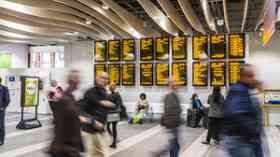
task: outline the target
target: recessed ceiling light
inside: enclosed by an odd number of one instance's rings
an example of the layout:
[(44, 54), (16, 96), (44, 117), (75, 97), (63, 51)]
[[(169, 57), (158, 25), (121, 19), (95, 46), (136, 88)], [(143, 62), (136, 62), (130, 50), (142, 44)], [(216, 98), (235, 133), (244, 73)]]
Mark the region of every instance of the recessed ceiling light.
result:
[(102, 7), (103, 9), (108, 10), (109, 8), (110, 7), (105, 4), (103, 4)]
[(92, 21), (88, 19), (87, 19), (85, 23), (88, 25), (92, 24)]

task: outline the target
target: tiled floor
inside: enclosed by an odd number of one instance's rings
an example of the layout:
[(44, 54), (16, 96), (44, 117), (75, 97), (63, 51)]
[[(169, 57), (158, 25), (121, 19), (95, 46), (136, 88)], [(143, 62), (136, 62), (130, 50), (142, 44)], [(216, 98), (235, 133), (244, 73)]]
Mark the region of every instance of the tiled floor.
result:
[[(39, 116), (43, 125), (41, 128), (24, 131), (15, 129), (16, 125), (20, 118), (16, 113), (8, 113), (6, 117), (7, 131), (6, 129), (7, 136), (5, 145), (0, 147), (0, 157), (46, 157), (48, 156), (44, 153), (51, 139), (52, 131), (52, 121), (51, 116), (41, 115)], [(167, 139), (167, 135), (164, 129), (157, 123), (146, 123), (142, 125), (130, 125), (125, 122), (121, 122), (118, 126), (119, 140), (118, 148), (114, 150), (109, 148), (110, 157), (147, 157), (151, 156), (151, 152), (154, 152), (165, 147)], [(180, 132), (181, 156), (183, 157), (187, 156), (194, 157), (214, 157), (218, 156), (221, 157), (226, 156), (222, 146), (215, 146), (213, 145), (209, 146), (203, 145), (199, 142), (205, 140), (206, 131), (199, 128), (195, 129), (182, 126)], [(265, 130), (269, 134), (268, 139), (268, 144), (272, 149), (280, 146), (280, 137), (280, 131), (275, 128), (269, 128)], [(106, 140), (109, 146), (110, 141), (109, 135)], [(274, 151), (272, 157), (280, 155)]]

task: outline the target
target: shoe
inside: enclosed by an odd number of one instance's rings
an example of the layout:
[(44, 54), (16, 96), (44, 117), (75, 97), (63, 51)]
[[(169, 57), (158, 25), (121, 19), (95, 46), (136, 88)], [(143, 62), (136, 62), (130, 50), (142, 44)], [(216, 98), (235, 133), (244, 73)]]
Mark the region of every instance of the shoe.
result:
[(1, 143), (0, 141), (0, 146), (4, 145), (4, 144), (3, 140)]
[(116, 144), (113, 144), (109, 146), (112, 147), (110, 148), (116, 149)]
[(200, 143), (207, 145), (210, 145), (210, 142), (206, 141), (204, 141)]

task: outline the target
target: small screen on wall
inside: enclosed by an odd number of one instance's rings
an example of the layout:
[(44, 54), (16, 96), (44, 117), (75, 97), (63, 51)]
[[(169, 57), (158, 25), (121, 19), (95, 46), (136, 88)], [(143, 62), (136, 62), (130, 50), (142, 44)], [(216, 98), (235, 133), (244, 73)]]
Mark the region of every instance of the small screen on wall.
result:
[(206, 63), (194, 62), (193, 65), (193, 73), (192, 82), (193, 86), (207, 86), (208, 84), (208, 64)]
[(168, 60), (169, 58), (169, 37), (163, 37), (161, 38), (156, 38), (156, 59), (159, 60)]
[(229, 84), (233, 84), (239, 81), (240, 79), (240, 69), (242, 65), (243, 63), (244, 65), (244, 61), (232, 61), (230, 62), (229, 63)]
[(106, 65), (104, 64), (95, 64), (94, 67), (95, 81), (96, 79), (96, 78), (100, 76), (103, 72), (107, 72)]
[(172, 56), (173, 60), (183, 60), (187, 59), (186, 43), (186, 37), (176, 37), (172, 38)]
[(186, 63), (182, 62), (180, 63), (173, 63), (172, 66), (172, 77), (174, 81), (175, 81), (177, 85), (186, 85), (187, 83), (187, 72)]
[(157, 63), (156, 66), (156, 85), (159, 86), (164, 86), (168, 85), (169, 73), (169, 64), (167, 63)]
[(135, 40), (133, 39), (125, 39), (123, 40), (122, 41), (122, 57), (123, 61), (134, 61), (136, 59), (135, 46)]
[(225, 71), (226, 67), (225, 66), (225, 62), (211, 62), (210, 65), (210, 74), (211, 86), (224, 86), (226, 83), (226, 75)]
[(151, 63), (141, 63), (140, 66), (140, 85), (143, 86), (152, 86), (153, 84), (153, 64)]
[(106, 61), (107, 47), (107, 42), (105, 41), (96, 41), (95, 44), (95, 61), (100, 62), (104, 62)]
[(8, 53), (1, 53), (0, 51), (0, 68), (11, 68), (12, 66), (12, 54)]
[(108, 43), (108, 55), (109, 61), (120, 61), (121, 55), (121, 41), (119, 40), (109, 40)]
[(154, 60), (154, 42), (153, 38), (143, 38), (145, 39), (141, 39), (140, 42), (140, 60), (143, 61), (150, 61)]
[(225, 59), (226, 55), (226, 46), (225, 35), (211, 35), (210, 54), (211, 59)]
[(241, 59), (245, 58), (245, 35), (243, 34), (230, 34), (229, 37), (229, 57), (232, 58), (237, 58)]
[(192, 43), (193, 47), (193, 58), (194, 60), (198, 60), (200, 59), (200, 55), (203, 53), (207, 55), (208, 57), (208, 40), (207, 36), (194, 36), (193, 39), (193, 45)]
[(114, 82), (116, 85), (120, 85), (120, 64), (109, 64), (108, 70), (109, 76), (109, 83), (110, 83)]
[(127, 86), (134, 86), (135, 84), (135, 64), (123, 64), (122, 67), (122, 85)]

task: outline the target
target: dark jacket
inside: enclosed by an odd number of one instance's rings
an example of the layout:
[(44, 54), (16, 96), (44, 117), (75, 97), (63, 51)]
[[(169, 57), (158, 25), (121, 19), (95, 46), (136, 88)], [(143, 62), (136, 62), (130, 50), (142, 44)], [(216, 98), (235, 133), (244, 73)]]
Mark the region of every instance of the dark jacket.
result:
[(218, 104), (217, 101), (216, 103), (214, 99), (215, 99), (213, 95), (212, 94), (208, 96), (208, 103), (210, 106), (208, 114), (209, 117), (220, 118), (224, 117), (223, 116), (223, 111), (224, 97), (221, 95), (219, 99), (219, 100)]
[(121, 106), (123, 106), (123, 102), (121, 97), (119, 93), (120, 92), (114, 92), (108, 95), (108, 100), (112, 102), (116, 105), (113, 109), (109, 109), (109, 111), (107, 112), (114, 113), (120, 113), (121, 111)]
[(178, 127), (181, 123), (181, 114), (182, 110), (180, 105), (180, 101), (178, 97), (176, 92), (172, 92), (168, 94), (167, 94), (164, 99), (164, 113), (163, 113), (161, 121), (162, 121), (162, 125), (166, 127), (167, 128), (174, 128)]
[(80, 126), (79, 113), (79, 107), (73, 96), (70, 92), (66, 91), (57, 103), (60, 104), (55, 107), (54, 114), (54, 120), (55, 118), (54, 125), (55, 123), (54, 132), (54, 137), (49, 149), (50, 154), (51, 153), (62, 153), (71, 155), (75, 156), (80, 152), (84, 151), (84, 149), (81, 135), (80, 130), (81, 124)]
[(201, 110), (201, 112), (204, 108), (203, 104), (201, 103), (200, 99), (194, 99), (196, 100), (192, 100), (192, 108), (194, 109)]
[(9, 91), (7, 87), (0, 84), (0, 108), (6, 108), (10, 102), (10, 100)]
[(239, 136), (249, 140), (258, 138), (261, 135), (262, 127), (260, 116), (260, 107), (257, 101), (254, 101), (251, 96), (249, 91), (249, 87), (244, 84), (240, 83), (238, 83), (230, 87), (224, 106), (224, 129), (223, 131), (226, 136)]

